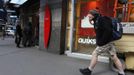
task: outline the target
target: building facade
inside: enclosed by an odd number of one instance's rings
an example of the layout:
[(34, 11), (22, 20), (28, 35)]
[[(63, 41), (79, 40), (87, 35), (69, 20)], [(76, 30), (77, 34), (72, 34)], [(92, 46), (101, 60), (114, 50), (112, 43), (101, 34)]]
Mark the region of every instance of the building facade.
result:
[[(134, 0), (126, 0), (129, 1), (125, 4), (121, 2), (119, 1), (121, 0), (40, 0), (40, 4), (38, 9), (39, 15), (39, 49), (54, 53), (62, 54), (66, 54), (68, 56), (86, 59), (90, 59), (91, 58), (91, 54), (95, 48), (96, 46), (95, 33), (93, 27), (93, 26), (88, 20), (87, 14), (90, 9), (96, 9), (104, 16), (108, 16), (117, 18), (122, 22), (124, 31), (122, 32), (124, 33), (122, 39), (116, 42), (115, 43), (120, 52), (125, 53), (127, 59), (128, 52), (131, 52), (133, 55), (134, 49), (134, 42), (132, 39), (134, 36), (134, 28), (134, 10)], [(102, 54), (99, 58), (99, 61), (104, 62), (109, 62), (109, 58), (107, 56), (103, 55)], [(130, 57), (134, 57), (134, 56), (128, 56)]]
[(36, 0), (29, 0), (24, 3), (25, 4), (20, 5), (20, 7), (15, 11), (17, 11), (17, 15), (19, 20), (22, 27), (22, 30), (24, 30), (24, 27), (28, 25), (28, 24), (30, 21), (32, 26), (31, 28), (32, 32), (31, 37), (32, 37), (31, 39), (32, 43), (31, 41), (32, 44), (30, 45), (33, 45), (37, 44), (38, 46), (38, 44), (39, 43), (35, 42), (35, 40), (38, 41), (40, 39), (36, 38), (37, 34), (39, 36), (37, 31), (39, 30), (39, 15), (40, 1)]
[[(67, 9), (66, 9), (67, 7), (66, 6), (67, 0), (40, 0), (40, 36), (39, 47), (40, 49), (55, 53), (62, 54), (64, 54), (65, 46), (65, 42), (66, 26), (66, 15), (67, 17), (66, 13)], [(50, 10), (51, 24), (50, 23), (51, 29), (50, 27), (50, 32), (45, 32), (44, 34), (45, 27), (44, 23), (46, 22), (44, 22), (45, 18), (44, 20), (45, 16), (45, 10), (46, 4)], [(49, 35), (48, 44), (46, 48), (45, 46), (45, 42), (44, 42), (45, 40), (44, 39), (48, 37), (44, 35), (46, 35), (47, 34), (49, 33)]]
[[(41, 49), (45, 49), (49, 51), (54, 50), (57, 52), (64, 51), (68, 54), (69, 53), (78, 53), (87, 55), (91, 55), (92, 52), (96, 46), (95, 33), (92, 25), (88, 22), (88, 18), (86, 17), (88, 10), (93, 9), (98, 9), (101, 14), (105, 16), (115, 17), (125, 24), (129, 22), (133, 22), (133, 17), (132, 17), (134, 12), (133, 11), (133, 0), (128, 0), (128, 2), (127, 4), (123, 4), (121, 3), (117, 0), (78, 0), (54, 0), (56, 1), (48, 0), (41, 0), (40, 3), (40, 37), (40, 47)], [(45, 4), (49, 5), (49, 7), (51, 11), (51, 34), (50, 36), (48, 48), (45, 48), (44, 45), (44, 23)], [(128, 33), (130, 32), (124, 31), (124, 32)], [(62, 48), (60, 47), (65, 46)]]

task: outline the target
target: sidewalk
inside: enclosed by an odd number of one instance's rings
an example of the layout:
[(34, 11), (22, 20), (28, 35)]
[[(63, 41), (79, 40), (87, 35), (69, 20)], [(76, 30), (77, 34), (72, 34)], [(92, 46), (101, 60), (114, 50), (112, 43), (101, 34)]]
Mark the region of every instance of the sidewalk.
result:
[[(5, 40), (1, 40), (0, 38), (0, 75), (81, 75), (79, 71), (79, 68), (83, 68), (89, 65), (89, 61), (81, 59), (72, 58), (68, 57), (65, 55), (61, 55), (50, 53), (43, 51), (38, 50), (36, 47), (30, 48), (16, 48), (16, 45), (14, 44), (14, 40), (9, 38), (5, 38)], [(102, 63), (98, 63), (95, 68), (92, 75), (116, 75), (118, 74), (110, 70), (109, 66), (108, 65), (110, 64)], [(130, 72), (127, 72), (127, 75), (134, 75), (134, 73)]]

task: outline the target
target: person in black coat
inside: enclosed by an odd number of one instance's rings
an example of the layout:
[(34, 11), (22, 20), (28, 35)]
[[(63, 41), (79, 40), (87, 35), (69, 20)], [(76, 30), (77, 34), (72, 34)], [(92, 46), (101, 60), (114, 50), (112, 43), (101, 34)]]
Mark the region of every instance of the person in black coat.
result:
[(17, 47), (20, 48), (20, 44), (22, 37), (22, 30), (20, 24), (17, 24), (16, 28), (15, 37), (15, 42)]
[(32, 45), (32, 35), (33, 37), (32, 28), (32, 23), (30, 21), (28, 24), (24, 26), (23, 35), (23, 46), (26, 47), (31, 47)]
[(119, 70), (118, 75), (125, 75), (125, 74), (122, 64), (117, 56), (116, 51), (116, 49), (113, 42), (111, 41), (112, 35), (112, 20), (106, 16), (101, 16), (99, 12), (97, 10), (93, 9), (94, 10), (90, 10), (87, 16), (89, 17), (89, 21), (94, 21), (94, 27), (96, 34), (96, 44), (97, 46), (95, 50), (93, 51), (91, 61), (89, 65), (89, 67), (82, 69), (80, 69), (80, 72), (84, 75), (91, 75), (92, 71), (94, 68), (97, 62), (98, 58), (98, 56), (104, 53), (110, 54), (108, 55), (111, 57), (115, 64), (118, 70)]

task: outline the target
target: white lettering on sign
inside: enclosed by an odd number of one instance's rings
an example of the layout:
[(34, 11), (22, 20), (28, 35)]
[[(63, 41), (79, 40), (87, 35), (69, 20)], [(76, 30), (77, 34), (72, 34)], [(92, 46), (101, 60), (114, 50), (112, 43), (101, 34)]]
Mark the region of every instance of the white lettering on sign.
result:
[(95, 45), (96, 43), (96, 39), (86, 38), (79, 38), (78, 41), (78, 43), (85, 44), (90, 44)]
[(128, 34), (134, 34), (134, 22), (122, 22), (123, 29), (123, 33)]
[(121, 22), (122, 26), (125, 27), (134, 27), (134, 22)]

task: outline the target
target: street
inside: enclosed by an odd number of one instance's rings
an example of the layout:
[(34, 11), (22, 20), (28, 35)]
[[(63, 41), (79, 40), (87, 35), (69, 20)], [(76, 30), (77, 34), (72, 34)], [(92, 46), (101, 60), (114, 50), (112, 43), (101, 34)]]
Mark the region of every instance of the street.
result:
[[(68, 57), (65, 55), (60, 55), (52, 53), (50, 53), (46, 51), (39, 50), (39, 49), (35, 47), (29, 48), (16, 48), (16, 46), (13, 38), (6, 38), (3, 40), (0, 39), (0, 75), (81, 75), (80, 71), (79, 73), (79, 68), (83, 68), (88, 66), (89, 62), (88, 60), (74, 58)], [(109, 64), (107, 63), (98, 63), (95, 68), (92, 74), (93, 75), (117, 75), (117, 73), (112, 71), (109, 67)], [(134, 73), (132, 72), (126, 71), (127, 75), (134, 75)]]

